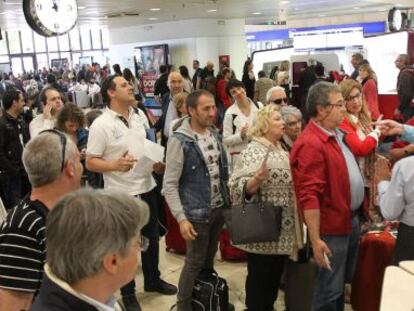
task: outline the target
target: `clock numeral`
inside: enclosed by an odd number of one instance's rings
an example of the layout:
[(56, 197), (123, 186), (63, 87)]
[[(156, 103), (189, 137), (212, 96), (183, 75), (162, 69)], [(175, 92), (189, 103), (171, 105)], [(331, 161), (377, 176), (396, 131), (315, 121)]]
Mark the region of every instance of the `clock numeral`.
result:
[(36, 9), (38, 10), (42, 10), (43, 8), (42, 4), (36, 4)]
[(57, 31), (60, 27), (60, 25), (56, 23), (57, 24), (54, 24), (55, 31), (56, 29)]

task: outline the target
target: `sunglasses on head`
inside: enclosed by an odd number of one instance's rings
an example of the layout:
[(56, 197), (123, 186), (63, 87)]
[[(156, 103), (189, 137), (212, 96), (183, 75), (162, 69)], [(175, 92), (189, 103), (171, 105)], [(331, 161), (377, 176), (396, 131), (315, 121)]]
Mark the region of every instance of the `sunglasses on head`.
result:
[(287, 104), (288, 104), (288, 98), (286, 97), (283, 98), (281, 98), (273, 100), (271, 102), (277, 105), (283, 104), (281, 103), (283, 102)]
[(65, 165), (65, 151), (66, 149), (67, 139), (66, 135), (59, 131), (54, 129), (49, 129), (41, 132), (38, 134), (49, 133), (53, 133), (59, 136), (61, 142), (62, 148), (62, 160), (61, 167), (61, 171), (62, 173)]

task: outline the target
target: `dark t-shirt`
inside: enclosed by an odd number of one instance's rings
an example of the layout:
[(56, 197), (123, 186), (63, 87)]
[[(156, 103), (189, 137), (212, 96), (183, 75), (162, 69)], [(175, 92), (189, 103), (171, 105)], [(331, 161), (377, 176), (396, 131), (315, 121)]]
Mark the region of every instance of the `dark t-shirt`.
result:
[(162, 97), (162, 96), (168, 92), (169, 92), (169, 89), (167, 85), (168, 75), (166, 72), (165, 74), (163, 74), (156, 80), (154, 88), (154, 95), (158, 96), (158, 95)]
[(0, 226), (0, 288), (29, 292), (37, 292), (40, 287), (43, 274), (43, 267), (45, 260), (46, 249), (45, 246), (45, 228), (46, 218), (49, 210), (41, 201), (31, 201), (28, 196), (9, 212), (6, 220)]

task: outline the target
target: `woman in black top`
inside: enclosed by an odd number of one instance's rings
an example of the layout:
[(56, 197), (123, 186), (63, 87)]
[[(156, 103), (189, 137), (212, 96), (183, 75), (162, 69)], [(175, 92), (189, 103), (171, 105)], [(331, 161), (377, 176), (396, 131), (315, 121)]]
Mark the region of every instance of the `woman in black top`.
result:
[(255, 82), (256, 80), (253, 71), (253, 64), (252, 62), (249, 58), (244, 64), (242, 81), (245, 87), (246, 91), (246, 94), (252, 101), (254, 97), (254, 92)]

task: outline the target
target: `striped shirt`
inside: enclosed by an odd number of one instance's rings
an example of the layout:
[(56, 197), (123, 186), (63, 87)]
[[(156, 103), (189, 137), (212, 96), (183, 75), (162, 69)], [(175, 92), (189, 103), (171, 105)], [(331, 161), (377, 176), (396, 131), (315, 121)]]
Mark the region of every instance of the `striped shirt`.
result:
[(31, 201), (29, 196), (9, 212), (6, 220), (0, 226), (0, 288), (29, 292), (37, 292), (40, 287), (43, 274), (43, 267), (45, 260), (45, 224), (48, 208), (39, 201)]

